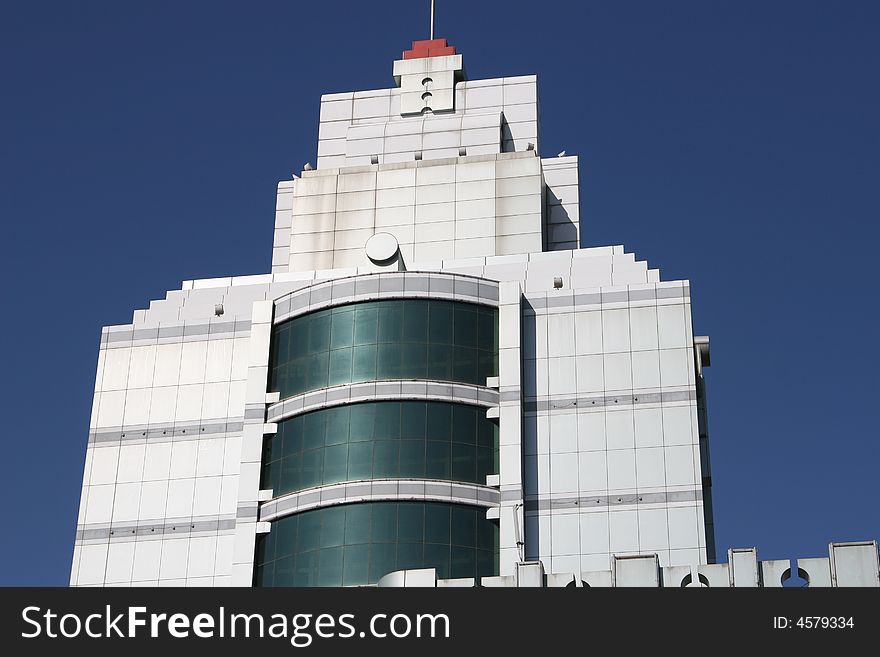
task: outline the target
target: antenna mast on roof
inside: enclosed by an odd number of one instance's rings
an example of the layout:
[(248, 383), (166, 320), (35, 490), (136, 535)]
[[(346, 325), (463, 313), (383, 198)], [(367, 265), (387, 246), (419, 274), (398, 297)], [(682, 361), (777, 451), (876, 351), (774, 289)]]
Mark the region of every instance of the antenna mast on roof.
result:
[(430, 39), (433, 40), (434, 38), (434, 0), (431, 0), (430, 21)]

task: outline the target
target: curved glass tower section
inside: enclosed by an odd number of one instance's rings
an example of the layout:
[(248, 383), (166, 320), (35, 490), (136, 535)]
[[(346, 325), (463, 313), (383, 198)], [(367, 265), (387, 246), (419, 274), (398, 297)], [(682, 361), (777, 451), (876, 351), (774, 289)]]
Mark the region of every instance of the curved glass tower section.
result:
[(498, 306), (425, 295), (417, 298), (371, 298), (281, 315), (272, 328), (268, 387), (279, 399), (270, 413), (277, 429), (264, 438), (260, 489), (271, 492), (270, 531), (257, 535), (254, 583), (259, 586), (341, 586), (374, 584), (384, 575), (401, 569), (435, 568), (441, 578), (477, 578), (499, 574), (499, 528), (497, 520), (487, 518), (488, 500), (496, 500), (498, 492), (486, 484), (499, 470), (498, 421), (487, 417), (490, 395), (486, 380), (498, 375)]
[(377, 380), (416, 379), (457, 382), (485, 385), (486, 378), (498, 374), (498, 312), (496, 308), (467, 303), (433, 299), (393, 299), (355, 303), (314, 312), (277, 324), (273, 329), (270, 362), (270, 390), (280, 392), (282, 398), (335, 385)]
[(396, 570), (434, 567), (442, 578), (474, 578), (495, 572), (498, 548), (498, 525), (485, 518), (485, 509), (457, 504), (408, 502), (361, 503), (329, 507), (288, 516), (276, 522), (271, 532), (259, 541), (255, 564), (255, 583), (259, 586), (346, 586), (373, 583), (386, 574)]
[(263, 459), (262, 488), (271, 488), (275, 495), (298, 491), (317, 486), (357, 480), (390, 478), (433, 479), (485, 484), (487, 476), (498, 472), (498, 426), (485, 417), (485, 409), (471, 405), (431, 401), (404, 400), (368, 402), (339, 406), (298, 415), (279, 423), (277, 433), (266, 439)]

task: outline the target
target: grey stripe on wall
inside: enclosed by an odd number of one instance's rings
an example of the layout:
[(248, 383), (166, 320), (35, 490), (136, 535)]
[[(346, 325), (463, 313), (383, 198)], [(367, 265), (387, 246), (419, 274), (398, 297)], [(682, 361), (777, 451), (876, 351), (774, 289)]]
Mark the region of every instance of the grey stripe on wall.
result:
[(184, 322), (172, 325), (164, 324), (160, 327), (146, 328), (137, 328), (133, 326), (119, 327), (105, 327), (101, 342), (101, 347), (107, 349), (111, 348), (185, 342), (248, 337), (250, 333), (251, 324), (250, 320), (235, 320), (222, 322)]
[(542, 314), (555, 308), (564, 308), (588, 306), (599, 306), (603, 304), (651, 301), (661, 299), (680, 299), (687, 300), (689, 296), (689, 286), (677, 287), (660, 287), (652, 289), (616, 290), (612, 291), (591, 293), (528, 294), (524, 294), (523, 310), (525, 314)]
[(93, 525), (81, 525), (77, 526), (76, 542), (127, 540), (139, 538), (169, 538), (197, 534), (222, 532), (234, 530), (236, 523), (236, 518), (226, 515), (221, 516), (205, 516), (149, 522), (144, 521)]
[(655, 393), (610, 394), (580, 397), (551, 397), (537, 400), (527, 398), (523, 403), (523, 409), (525, 413), (544, 412), (573, 408), (586, 409), (645, 404), (654, 404), (692, 401), (696, 401), (696, 388), (683, 391), (671, 391)]
[(586, 510), (617, 506), (645, 504), (662, 504), (678, 502), (695, 502), (702, 501), (702, 488), (690, 490), (620, 495), (579, 496), (552, 498), (541, 497), (535, 498), (527, 498), (524, 503), (524, 510), (527, 512), (556, 510), (561, 509), (579, 509)]
[(210, 437), (228, 437), (242, 434), (244, 424), (242, 418), (227, 418), (210, 422), (181, 424), (171, 423), (159, 423), (152, 425), (129, 425), (116, 428), (90, 432), (88, 444), (95, 447), (106, 446), (115, 446), (121, 444), (135, 444), (147, 442), (154, 443), (187, 440), (195, 440)]

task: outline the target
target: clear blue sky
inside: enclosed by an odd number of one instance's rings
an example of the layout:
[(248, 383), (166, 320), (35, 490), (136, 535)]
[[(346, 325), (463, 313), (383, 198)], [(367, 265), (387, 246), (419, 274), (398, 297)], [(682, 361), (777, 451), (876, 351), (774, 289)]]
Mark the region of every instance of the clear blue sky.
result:
[[(712, 336), (712, 364), (708, 374), (718, 556), (732, 546), (758, 546), (761, 559), (827, 555), (828, 541), (880, 538), (877, 498), (878, 428), (877, 250), (880, 189), (880, 2), (495, 1), (438, 0), (437, 33), (459, 47), (471, 79), (536, 73), (540, 82), (543, 154), (579, 154), (584, 245), (623, 244), (667, 278), (692, 281), (695, 332)], [(275, 184), (315, 158), (319, 94), (391, 86), (391, 63), (414, 39), (427, 37), (427, 0), (289, 2), (33, 2), (0, 4), (0, 265), (2, 269), (2, 418), (0, 584), (67, 584), (101, 325), (130, 323), (132, 314), (186, 279), (267, 272), (270, 266)]]

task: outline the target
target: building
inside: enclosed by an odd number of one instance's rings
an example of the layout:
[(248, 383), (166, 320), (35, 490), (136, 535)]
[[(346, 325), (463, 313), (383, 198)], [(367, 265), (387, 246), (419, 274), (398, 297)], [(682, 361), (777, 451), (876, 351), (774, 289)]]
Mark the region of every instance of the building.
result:
[[(317, 165), (278, 185), (271, 274), (190, 281), (134, 315), (131, 324), (103, 329), (71, 578), (71, 585), (313, 586), (426, 583), (465, 584), (680, 582), (734, 582), (734, 556), (724, 574), (715, 563), (703, 368), (709, 365), (709, 339), (693, 335), (688, 281), (662, 281), (659, 272), (619, 246), (580, 248), (577, 157), (541, 157), (536, 76), (470, 81), (455, 48), (438, 39), (416, 42), (393, 66), (395, 88), (324, 95), (321, 102)], [(758, 572), (756, 555), (737, 556), (738, 572)], [(815, 582), (831, 581), (836, 547)], [(774, 561), (768, 572), (780, 582), (787, 571)]]

